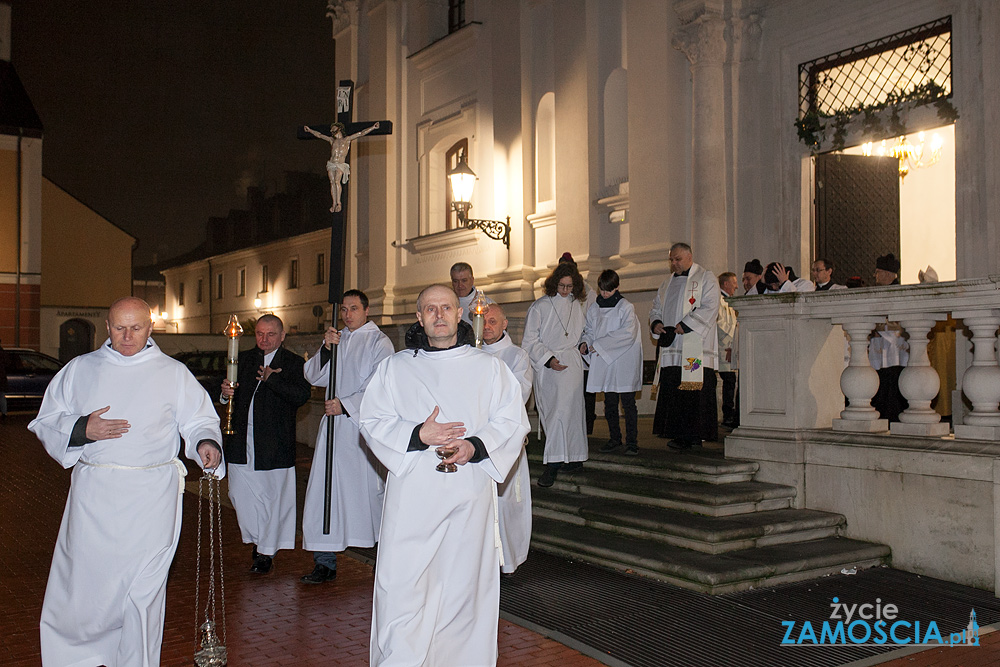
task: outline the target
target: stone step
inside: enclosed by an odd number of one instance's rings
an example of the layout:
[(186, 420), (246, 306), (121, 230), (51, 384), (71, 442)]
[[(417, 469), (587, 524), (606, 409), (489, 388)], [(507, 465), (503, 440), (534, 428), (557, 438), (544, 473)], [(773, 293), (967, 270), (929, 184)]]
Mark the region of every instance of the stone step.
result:
[(838, 536), (846, 521), (842, 515), (807, 509), (782, 509), (719, 517), (710, 516), (612, 499), (567, 492), (553, 488), (545, 489), (536, 487), (532, 491), (533, 515), (637, 538), (651, 540), (710, 554), (715, 554), (770, 545)]
[[(699, 449), (692, 453), (681, 453), (643, 448), (639, 456), (625, 456), (623, 448), (613, 453), (600, 453), (597, 447), (591, 446), (587, 466), (595, 469), (636, 474), (670, 480), (703, 482), (711, 484), (724, 484), (752, 480), (759, 467), (757, 462), (725, 458), (722, 453)], [(529, 450), (529, 461), (541, 463), (542, 459), (541, 448), (536, 446), (534, 455)]]
[(838, 572), (845, 568), (866, 568), (887, 564), (891, 555), (889, 547), (840, 537), (832, 537), (788, 544), (779, 544), (729, 552), (724, 554), (708, 554), (647, 539), (642, 539), (571, 524), (536, 515), (533, 524), (532, 547), (568, 558), (592, 563), (649, 577), (685, 588), (712, 594), (720, 594), (803, 580)]
[[(560, 471), (553, 488), (563, 491), (579, 493), (588, 496), (629, 501), (639, 504), (678, 510), (713, 516), (724, 516), (791, 507), (796, 491), (790, 486), (754, 481), (733, 482), (728, 484), (709, 484), (700, 482), (678, 481), (612, 470), (598, 469), (587, 462), (582, 469), (572, 472)], [(543, 470), (543, 463), (529, 463), (532, 479), (537, 480)]]

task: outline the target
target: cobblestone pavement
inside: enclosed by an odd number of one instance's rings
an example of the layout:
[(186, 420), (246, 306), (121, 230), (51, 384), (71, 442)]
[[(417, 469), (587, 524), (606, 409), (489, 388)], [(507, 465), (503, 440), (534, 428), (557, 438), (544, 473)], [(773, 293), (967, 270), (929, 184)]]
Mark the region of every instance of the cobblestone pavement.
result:
[[(249, 574), (250, 549), (242, 544), (233, 510), (223, 508), (226, 617), (228, 621), (227, 644), (231, 665), (265, 666), (292, 665), (367, 665), (372, 603), (373, 568), (348, 556), (339, 560), (336, 581), (312, 587), (298, 583), (299, 576), (312, 570), (312, 557), (302, 550), (278, 552), (271, 574), (263, 576)], [(0, 452), (6, 465), (0, 490), (0, 665), (34, 667), (40, 664), (38, 624), (47, 575), (71, 474), (49, 458), (26, 426), (31, 416), (14, 414), (0, 422)], [(191, 665), (195, 642), (194, 598), (197, 496), (186, 493), (182, 534), (169, 580), (161, 665)], [(602, 664), (559, 643), (501, 619), (499, 631), (500, 665), (587, 667)]]

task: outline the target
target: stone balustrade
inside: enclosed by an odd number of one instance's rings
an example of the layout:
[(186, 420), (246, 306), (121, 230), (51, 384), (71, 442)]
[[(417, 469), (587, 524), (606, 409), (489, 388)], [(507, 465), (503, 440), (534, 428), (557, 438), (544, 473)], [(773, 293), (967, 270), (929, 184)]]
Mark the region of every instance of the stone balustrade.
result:
[[(841, 513), (848, 519), (844, 536), (890, 545), (894, 567), (1000, 592), (1000, 371), (996, 351), (1000, 312), (1000, 276), (945, 283), (731, 298), (730, 302), (738, 312), (741, 426), (725, 438), (726, 457), (752, 460), (758, 464), (757, 480), (794, 486), (795, 506)], [(908, 365), (899, 377), (899, 387), (910, 406), (890, 425), (871, 406), (880, 378), (868, 361), (868, 337), (878, 324), (894, 323), (907, 333), (910, 349)], [(927, 354), (932, 329), (949, 316), (955, 321), (955, 388), (943, 383)], [(943, 422), (931, 405), (942, 390), (951, 390), (952, 426)], [(937, 351), (952, 348), (935, 344)]]
[[(931, 284), (741, 297), (729, 300), (739, 314), (741, 425), (765, 428), (804, 429), (831, 428), (835, 431), (937, 437), (948, 435), (950, 430), (931, 405), (941, 389), (941, 381), (928, 356), (929, 336), (936, 323), (951, 317), (959, 321), (956, 345), (956, 364), (960, 393), (971, 403), (972, 411), (963, 411), (961, 400), (954, 401), (955, 438), (994, 441), (1000, 439), (1000, 368), (996, 355), (997, 332), (1000, 327), (1000, 275), (986, 278)], [(896, 423), (888, 424), (870, 404), (879, 387), (878, 375), (868, 362), (868, 337), (878, 324), (895, 323), (908, 334), (910, 360), (899, 378), (900, 391), (910, 404)]]

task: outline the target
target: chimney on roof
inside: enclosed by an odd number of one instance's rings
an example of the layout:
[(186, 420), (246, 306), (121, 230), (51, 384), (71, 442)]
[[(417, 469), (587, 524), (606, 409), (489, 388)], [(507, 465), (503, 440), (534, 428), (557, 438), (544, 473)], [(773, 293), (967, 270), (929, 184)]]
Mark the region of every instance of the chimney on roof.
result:
[(0, 60), (11, 61), (11, 36), (12, 30), (11, 16), (12, 12), (10, 4), (4, 2), (0, 2)]

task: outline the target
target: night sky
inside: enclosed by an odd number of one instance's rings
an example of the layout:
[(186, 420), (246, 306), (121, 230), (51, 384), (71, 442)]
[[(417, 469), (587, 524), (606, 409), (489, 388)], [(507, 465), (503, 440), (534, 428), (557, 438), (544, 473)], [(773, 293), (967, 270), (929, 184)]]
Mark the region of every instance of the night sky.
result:
[(330, 18), (325, 17), (327, 0), (12, 0), (12, 61), (44, 125), (43, 175), (140, 240), (133, 258), (136, 266), (164, 260), (189, 250), (202, 241), (209, 216), (225, 216), (230, 208), (245, 208), (247, 185), (263, 185), (269, 194), (283, 189), (285, 170), (323, 172), (330, 148), (324, 142), (296, 140), (297, 126), (334, 121), (336, 80)]

